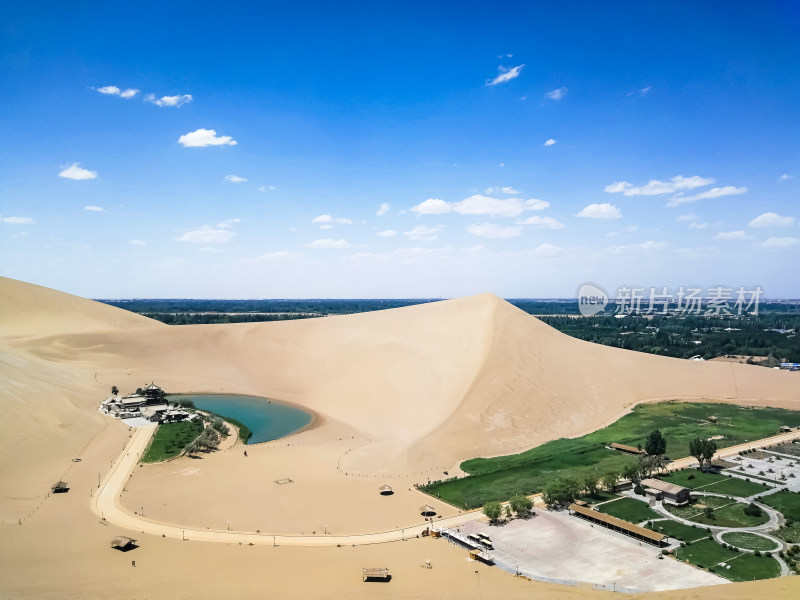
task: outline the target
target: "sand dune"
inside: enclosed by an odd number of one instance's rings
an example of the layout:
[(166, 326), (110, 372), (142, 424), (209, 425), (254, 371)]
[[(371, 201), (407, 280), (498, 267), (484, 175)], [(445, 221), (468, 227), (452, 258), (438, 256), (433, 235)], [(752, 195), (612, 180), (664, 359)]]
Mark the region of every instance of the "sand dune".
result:
[[(216, 524), (235, 513), (244, 527), (268, 528), (294, 534), (319, 528), (324, 521), (346, 534), (413, 524), (419, 499), (412, 490), (398, 495), (391, 506), (379, 503), (374, 488), (386, 478), (405, 491), (414, 483), (437, 477), (462, 459), (517, 451), (554, 438), (578, 435), (611, 422), (637, 402), (666, 398), (712, 399), (798, 408), (800, 388), (792, 375), (747, 365), (693, 362), (646, 355), (587, 343), (566, 336), (490, 294), (373, 313), (288, 322), (170, 327), (108, 306), (0, 277), (0, 408), (14, 426), (0, 438), (0, 476), (4, 482), (0, 513), (5, 524), (20, 520), (34, 532), (49, 485), (67, 472), (91, 481), (92, 477), (70, 461), (80, 454), (92, 454), (103, 472), (129, 436), (125, 427), (98, 414), (96, 406), (114, 384), (126, 392), (154, 379), (167, 390), (242, 393), (265, 396), (305, 406), (318, 414), (317, 427), (286, 442), (262, 446), (245, 461), (238, 452), (222, 452), (202, 460), (195, 471), (189, 459), (138, 469), (122, 501), (131, 513), (147, 499), (152, 518), (194, 526)], [(276, 495), (272, 480), (291, 469), (301, 483)], [(64, 528), (65, 513), (55, 512), (49, 524)], [(440, 513), (454, 512), (441, 505)]]

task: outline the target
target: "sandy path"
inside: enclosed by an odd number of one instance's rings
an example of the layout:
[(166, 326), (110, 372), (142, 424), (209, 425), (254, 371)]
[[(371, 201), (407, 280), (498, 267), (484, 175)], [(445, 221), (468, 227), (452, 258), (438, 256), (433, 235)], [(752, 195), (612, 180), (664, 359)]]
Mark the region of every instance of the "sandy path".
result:
[[(156, 521), (125, 510), (120, 503), (120, 495), (128, 480), (139, 463), (139, 457), (146, 449), (155, 431), (155, 426), (137, 428), (129, 443), (115, 461), (114, 465), (102, 482), (91, 502), (92, 510), (106, 522), (134, 531), (158, 536), (198, 541), (255, 545), (328, 546), (348, 546), (383, 543), (418, 537), (430, 524), (425, 522), (401, 529), (367, 534), (338, 536), (332, 535), (311, 536), (307, 535), (292, 536), (207, 529), (187, 528)], [(475, 510), (436, 521), (436, 527), (451, 527), (482, 517), (480, 510)]]

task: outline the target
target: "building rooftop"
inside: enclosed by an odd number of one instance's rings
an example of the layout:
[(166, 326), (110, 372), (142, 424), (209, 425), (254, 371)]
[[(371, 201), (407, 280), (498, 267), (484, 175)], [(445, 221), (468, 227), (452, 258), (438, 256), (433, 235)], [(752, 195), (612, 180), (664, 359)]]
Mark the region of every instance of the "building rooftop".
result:
[(653, 478), (650, 478), (641, 480), (641, 485), (647, 488), (649, 488), (673, 495), (676, 495), (684, 490), (689, 489), (682, 486)]

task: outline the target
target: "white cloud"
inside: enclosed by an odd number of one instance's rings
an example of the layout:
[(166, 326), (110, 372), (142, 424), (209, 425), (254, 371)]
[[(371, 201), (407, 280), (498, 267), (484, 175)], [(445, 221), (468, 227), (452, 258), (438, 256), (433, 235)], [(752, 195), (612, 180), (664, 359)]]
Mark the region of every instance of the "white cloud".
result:
[(84, 210), (88, 211), (99, 212), (104, 212), (105, 210), (104, 208), (99, 206), (93, 205), (86, 205), (88, 206), (84, 206)]
[(388, 203), (384, 202), (383, 204), (382, 202), (379, 208), (376, 212), (376, 216), (382, 216), (388, 213), (390, 209), (390, 207)]
[(762, 243), (764, 247), (773, 248), (786, 248), (794, 246), (800, 244), (800, 239), (794, 237), (787, 236), (783, 237), (771, 237)]
[(148, 243), (146, 241), (139, 239), (134, 239), (127, 242), (131, 245), (138, 246), (144, 246)]
[(534, 249), (533, 254), (538, 257), (543, 257), (543, 258), (556, 256), (563, 248), (548, 243), (544, 243)]
[(294, 256), (292, 252), (283, 250), (284, 251), (279, 251), (268, 253), (263, 254), (255, 258), (258, 261), (270, 261), (290, 256)]
[(622, 217), (620, 210), (614, 205), (607, 203), (594, 203), (587, 206), (575, 215), (579, 217), (597, 219), (618, 219)]
[(545, 97), (552, 100), (559, 100), (563, 98), (568, 92), (568, 88), (564, 87), (559, 88), (546, 93)]
[(651, 252), (668, 248), (668, 244), (665, 242), (660, 242), (653, 240), (649, 240), (643, 243), (613, 246), (608, 249), (612, 254), (620, 255), (632, 252)]
[(637, 95), (644, 96), (651, 90), (651, 86), (648, 86), (634, 91), (627, 94), (628, 96)]
[(515, 217), (527, 210), (542, 210), (549, 207), (549, 203), (538, 199), (531, 199), (526, 201), (518, 198), (508, 198), (500, 199), (477, 194), (465, 199), (459, 202), (452, 204), (452, 210), (458, 214), (467, 215), (486, 215), (504, 217)]
[(35, 222), (34, 218), (26, 217), (10, 216), (0, 218), (3, 223), (17, 225), (34, 224)]
[(229, 182), (236, 183), (240, 183), (248, 181), (247, 178), (242, 177), (232, 174), (228, 174), (230, 175), (226, 175), (224, 179)]
[(59, 174), (60, 177), (76, 180), (87, 180), (96, 178), (99, 174), (95, 171), (90, 171), (79, 166), (79, 163), (73, 163), (62, 170)]
[(475, 224), (466, 228), (466, 231), (471, 234), (481, 237), (500, 239), (510, 238), (519, 236), (522, 231), (522, 227), (516, 226), (502, 226), (491, 223), (486, 224)]
[(741, 241), (751, 239), (751, 237), (745, 231), (739, 230), (734, 231), (726, 232), (720, 232), (716, 234), (713, 238), (714, 240), (729, 241)]
[(441, 225), (433, 226), (419, 225), (404, 233), (408, 237), (413, 240), (430, 241), (438, 239), (438, 233), (445, 229), (445, 226)]
[(123, 90), (116, 86), (105, 86), (97, 89), (98, 92), (107, 95), (116, 95), (121, 97), (125, 99), (133, 98), (138, 94), (140, 90), (132, 88), (128, 88)]
[(335, 218), (331, 215), (327, 214), (323, 214), (313, 218), (311, 222), (317, 224), (321, 224), (320, 228), (324, 229), (328, 229), (332, 227), (332, 223), (342, 224), (345, 225), (349, 225), (353, 223), (352, 219), (344, 218)]
[(349, 247), (349, 243), (343, 239), (336, 240), (329, 238), (324, 239), (316, 240), (309, 244), (309, 247), (316, 249), (344, 249)]
[(680, 215), (676, 218), (676, 222), (688, 222), (697, 221), (701, 219), (697, 214), (691, 213)]
[(557, 140), (551, 138), (545, 141), (543, 145), (547, 147), (551, 146), (557, 143)]
[(492, 86), (509, 81), (519, 76), (521, 70), (525, 65), (524, 64), (507, 69), (501, 66), (497, 68), (502, 72), (498, 76), (486, 83), (487, 86)]
[(452, 208), (450, 203), (440, 199), (430, 198), (411, 208), (411, 211), (420, 215), (425, 214), (442, 214), (451, 212)]
[(787, 181), (795, 178), (795, 176), (788, 174), (784, 173), (777, 179), (780, 181)]
[(237, 218), (231, 218), (217, 224), (217, 229), (233, 229), (234, 224), (241, 222), (241, 219)]
[(700, 230), (708, 228), (708, 224), (704, 222), (691, 222), (688, 227), (689, 229)]
[(192, 95), (188, 94), (169, 96), (165, 96), (158, 98), (153, 94), (149, 94), (145, 97), (145, 101), (152, 103), (160, 107), (179, 107), (192, 101), (193, 99)]
[(789, 227), (794, 226), (796, 219), (790, 216), (781, 216), (773, 212), (768, 212), (758, 216), (749, 222), (749, 226), (754, 228), (777, 227)]
[(514, 189), (513, 187), (509, 186), (505, 186), (500, 189), (503, 193), (511, 195), (515, 194), (519, 194), (520, 192)]
[(747, 187), (724, 186), (715, 188), (690, 196), (683, 196), (679, 195), (674, 197), (665, 206), (672, 207), (678, 206), (682, 204), (695, 202), (702, 199), (717, 198), (726, 196), (743, 194), (749, 191)]
[(186, 232), (176, 239), (176, 241), (194, 243), (225, 243), (230, 241), (237, 234), (227, 228), (212, 228), (204, 225), (201, 229), (193, 231)]
[(236, 145), (237, 141), (233, 140), (231, 136), (217, 136), (216, 131), (207, 129), (201, 128), (181, 136), (177, 141), (185, 147), (201, 147), (227, 145)]
[(630, 183), (626, 181), (616, 182), (605, 187), (604, 190), (608, 193), (622, 193), (626, 196), (649, 195), (657, 195), (677, 192), (713, 184), (716, 181), (712, 178), (703, 178), (698, 176), (686, 177), (678, 175), (666, 182), (657, 180), (650, 180), (645, 186), (634, 186)]
[(487, 215), (499, 217), (515, 217), (525, 211), (532, 210), (542, 210), (549, 207), (549, 203), (539, 199), (523, 200), (519, 198), (498, 198), (477, 194), (455, 203), (451, 203), (438, 199), (429, 199), (412, 208), (412, 212), (419, 214), (442, 214), (452, 212), (463, 215)]
[(276, 190), (277, 188), (275, 186), (269, 185), (271, 186), (261, 186), (257, 189), (262, 192), (263, 192)]
[(378, 236), (383, 237), (393, 237), (397, 235), (397, 231), (389, 229), (390, 230), (385, 230), (377, 234)]
[(532, 216), (524, 220), (517, 221), (517, 225), (525, 225), (539, 228), (554, 229), (561, 229), (564, 227), (561, 222), (551, 217)]

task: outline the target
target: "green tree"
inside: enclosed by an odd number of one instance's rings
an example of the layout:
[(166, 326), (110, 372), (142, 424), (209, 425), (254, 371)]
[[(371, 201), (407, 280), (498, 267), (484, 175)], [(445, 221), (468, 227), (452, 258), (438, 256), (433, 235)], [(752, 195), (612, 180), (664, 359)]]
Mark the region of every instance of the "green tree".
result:
[(639, 479), (642, 472), (641, 466), (635, 462), (628, 462), (624, 467), (622, 471), (622, 477), (631, 481), (636, 481)]
[(584, 477), (583, 484), (584, 488), (589, 495), (593, 496), (597, 493), (599, 486), (600, 481), (599, 476), (594, 473), (589, 473)]
[(608, 491), (611, 492), (613, 491), (616, 484), (619, 479), (619, 473), (611, 471), (603, 475), (601, 479), (603, 487)]
[(667, 445), (666, 440), (658, 429), (656, 429), (649, 434), (645, 442), (645, 449), (648, 454), (652, 456), (659, 456), (665, 454)]
[(117, 386), (115, 384), (111, 389), (111, 395), (114, 396), (118, 395), (119, 394), (119, 390)]
[(698, 460), (701, 470), (705, 470), (704, 464), (711, 462), (712, 459), (717, 450), (716, 442), (708, 439), (695, 438), (689, 442), (689, 446), (690, 454)]
[(582, 488), (581, 484), (576, 479), (570, 478), (554, 480), (548, 484), (542, 493), (543, 501), (549, 506), (562, 506), (573, 502), (580, 493)]
[(509, 506), (518, 517), (523, 518), (529, 515), (533, 506), (533, 502), (526, 496), (520, 494), (516, 494), (509, 500)]
[(490, 501), (485, 504), (483, 508), (483, 513), (489, 518), (491, 522), (496, 522), (500, 517), (502, 513), (502, 506), (500, 502), (496, 501)]
[(226, 437), (230, 434), (230, 430), (221, 418), (217, 417), (212, 418), (212, 425), (213, 429), (223, 436)]
[(715, 441), (708, 439), (703, 440), (703, 458), (707, 465), (710, 465), (714, 455), (717, 450), (717, 445)]

